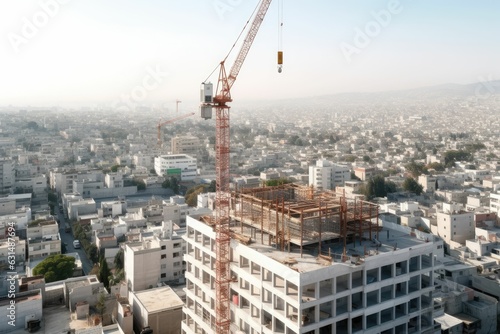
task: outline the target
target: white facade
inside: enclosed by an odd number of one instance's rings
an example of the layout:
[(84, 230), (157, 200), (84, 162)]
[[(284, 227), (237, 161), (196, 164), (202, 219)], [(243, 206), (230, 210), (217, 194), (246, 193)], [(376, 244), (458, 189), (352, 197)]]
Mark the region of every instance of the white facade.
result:
[(59, 224), (55, 221), (43, 221), (27, 228), (28, 248), (28, 256), (30, 260), (42, 259), (54, 254), (61, 254), (61, 240), (59, 232)]
[(68, 202), (67, 210), (69, 219), (78, 219), (78, 217), (84, 215), (97, 213), (96, 203), (95, 203), (94, 199), (90, 198), (92, 199), (80, 199), (76, 201), (74, 201)]
[(474, 212), (469, 212), (463, 211), (463, 207), (458, 204), (451, 204), (443, 203), (443, 212), (437, 212), (437, 235), (441, 237), (449, 245), (452, 241), (464, 245), (465, 245), (466, 240), (475, 238), (475, 229)]
[(180, 176), (181, 181), (187, 181), (194, 180), (197, 175), (197, 160), (189, 155), (181, 154), (177, 154), (173, 155), (162, 155), (158, 157), (155, 157), (154, 163), (154, 167), (156, 172), (158, 176)]
[(351, 172), (349, 167), (343, 165), (335, 164), (330, 161), (324, 160), (318, 160), (315, 166), (309, 166), (309, 185), (313, 186), (319, 190), (328, 190), (335, 189), (336, 186), (343, 186), (345, 182), (351, 179)]
[(500, 214), (500, 193), (491, 193), (490, 196), (490, 209), (492, 212), (496, 212), (499, 216)]
[(105, 184), (107, 188), (122, 188), (124, 185), (123, 177), (121, 173), (109, 173), (105, 175)]
[[(333, 333), (435, 333), (438, 328), (433, 323), (433, 302), (435, 259), (435, 242), (410, 236), (407, 232), (390, 230), (391, 239), (385, 239), (383, 232), (378, 239), (382, 243), (377, 254), (366, 256), (361, 260), (353, 258), (343, 263), (341, 259), (329, 262), (319, 262), (314, 254), (301, 255), (297, 252), (281, 252), (257, 241), (247, 246), (231, 240), (231, 274), (233, 278), (230, 288), (231, 331), (235, 333)], [(186, 299), (181, 333), (214, 333), (216, 315), (215, 284), (215, 231), (210, 227), (188, 215), (186, 236), (187, 250), (184, 258), (187, 264), (186, 279)], [(394, 239), (398, 240), (396, 249), (389, 247)]]
[(196, 154), (199, 149), (200, 149), (201, 145), (199, 138), (194, 136), (176, 136), (171, 139), (171, 150), (172, 154)]
[(175, 236), (165, 235), (161, 237), (157, 236), (142, 238), (141, 242), (127, 243), (125, 246), (124, 261), (124, 269), (128, 286), (131, 291), (138, 291), (147, 289), (151, 287), (156, 287), (158, 283), (171, 281), (181, 279), (183, 276), (184, 266), (182, 262), (183, 250), (184, 242), (182, 238)]

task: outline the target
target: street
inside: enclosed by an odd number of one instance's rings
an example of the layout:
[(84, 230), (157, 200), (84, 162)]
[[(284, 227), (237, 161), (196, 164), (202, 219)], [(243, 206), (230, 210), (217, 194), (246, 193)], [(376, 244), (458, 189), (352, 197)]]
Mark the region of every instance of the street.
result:
[(69, 253), (75, 252), (79, 254), (82, 263), (82, 267), (84, 275), (88, 274), (91, 270), (93, 266), (91, 262), (87, 257), (83, 248), (75, 249), (73, 245), (74, 238), (71, 232), (65, 232), (65, 228), (64, 228), (66, 221), (63, 214), (56, 207), (57, 215), (59, 222), (59, 230), (61, 238), (61, 242), (65, 244), (66, 252)]

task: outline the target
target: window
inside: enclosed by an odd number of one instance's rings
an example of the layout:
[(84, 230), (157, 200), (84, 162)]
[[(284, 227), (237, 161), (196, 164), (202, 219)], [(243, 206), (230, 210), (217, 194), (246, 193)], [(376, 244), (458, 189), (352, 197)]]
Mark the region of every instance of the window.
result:
[(166, 276), (165, 272), (164, 274), (163, 272), (161, 275), (161, 278), (165, 278)]
[(165, 259), (166, 258), (166, 254), (162, 254), (161, 257), (161, 259)]
[(176, 267), (180, 266), (180, 262), (174, 262), (173, 266)]
[(161, 248), (163, 250), (167, 249), (166, 248), (166, 245), (162, 245)]
[(180, 247), (180, 243), (174, 243), (173, 247), (175, 248)]
[(179, 257), (180, 255), (180, 253), (178, 252), (177, 252), (173, 253), (173, 255), (174, 259), (175, 257)]
[(161, 264), (161, 269), (166, 269), (166, 264)]

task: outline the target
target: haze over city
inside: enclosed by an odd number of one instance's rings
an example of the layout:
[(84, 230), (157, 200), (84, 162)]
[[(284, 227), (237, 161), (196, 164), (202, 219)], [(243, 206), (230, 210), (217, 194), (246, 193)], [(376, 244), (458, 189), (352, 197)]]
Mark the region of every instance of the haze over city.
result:
[(498, 40), (500, 1), (422, 0), (344, 1), (326, 0), (153, 0), (149, 1), (41, 0), (0, 3), (1, 48), (0, 79), (0, 320), (0, 334), (48, 333), (103, 334), (385, 334), (500, 333), (500, 47)]
[[(145, 94), (136, 94), (141, 103), (161, 103), (178, 99), (196, 104), (200, 84), (226, 55), (254, 8), (255, 2), (221, 0), (132, 2), (128, 1), (45, 1), (1, 2), (0, 9), (2, 55), (0, 89), (0, 105), (63, 106), (76, 107), (94, 105), (112, 106), (131, 93), (137, 85), (142, 86), (148, 75), (156, 73)], [(283, 1), (283, 43), (284, 59), (283, 74), (276, 71), (276, 53), (278, 49), (278, 1), (272, 4), (232, 92), (237, 101), (284, 99), (350, 92), (366, 92), (405, 89), (449, 83), (465, 84), (500, 78), (500, 48), (495, 35), (500, 30), (499, 1), (483, 1), (479, 4), (471, 1), (378, 1), (362, 2), (321, 0), (308, 3), (297, 1)], [(216, 73), (209, 80), (216, 82)]]

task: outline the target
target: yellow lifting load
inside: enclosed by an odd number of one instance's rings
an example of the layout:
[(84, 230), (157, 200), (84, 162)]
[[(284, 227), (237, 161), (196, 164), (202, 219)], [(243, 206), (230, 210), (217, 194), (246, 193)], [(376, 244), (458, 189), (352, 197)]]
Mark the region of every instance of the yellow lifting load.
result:
[(283, 58), (283, 51), (278, 51), (278, 59), (277, 57), (278, 63), (278, 73), (281, 73), (282, 72)]

